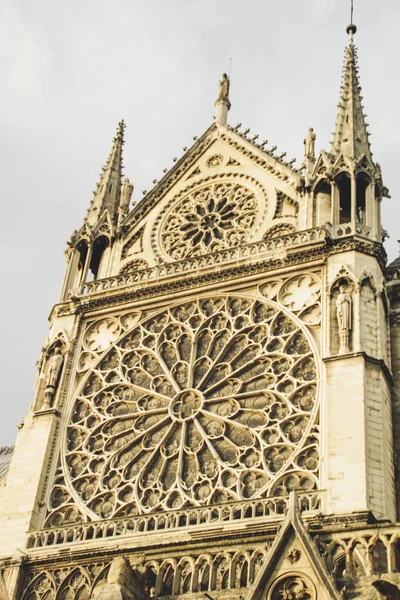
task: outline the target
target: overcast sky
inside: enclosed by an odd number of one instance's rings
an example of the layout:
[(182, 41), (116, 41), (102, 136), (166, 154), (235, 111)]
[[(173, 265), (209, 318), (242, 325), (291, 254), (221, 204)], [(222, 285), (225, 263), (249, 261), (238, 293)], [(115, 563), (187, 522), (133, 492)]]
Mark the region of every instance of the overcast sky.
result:
[[(230, 125), (240, 122), (301, 162), (304, 136), (311, 125), (317, 133), (317, 149), (328, 149), (336, 117), (350, 0), (39, 0), (0, 0), (0, 156), (2, 191), (2, 234), (0, 239), (2, 280), (2, 419), (0, 445), (14, 443), (17, 423), (21, 421), (33, 396), (36, 361), (48, 330), (47, 317), (59, 294), (65, 268), (63, 252), (71, 232), (81, 225), (102, 166), (107, 158), (118, 121), (126, 119), (125, 171), (135, 186), (134, 199), (139, 200), (144, 189), (151, 190), (152, 180), (161, 178), (163, 168), (172, 166), (172, 158), (182, 154), (182, 147), (191, 145), (193, 135), (201, 135), (212, 122), (220, 75), (227, 70), (232, 56)], [(400, 185), (399, 170), (400, 129), (398, 122), (399, 107), (400, 1), (355, 0), (356, 43), (359, 49), (360, 74), (374, 157), (380, 164), (393, 199), (384, 201), (383, 224), (391, 236), (386, 246), (390, 260), (398, 254)]]

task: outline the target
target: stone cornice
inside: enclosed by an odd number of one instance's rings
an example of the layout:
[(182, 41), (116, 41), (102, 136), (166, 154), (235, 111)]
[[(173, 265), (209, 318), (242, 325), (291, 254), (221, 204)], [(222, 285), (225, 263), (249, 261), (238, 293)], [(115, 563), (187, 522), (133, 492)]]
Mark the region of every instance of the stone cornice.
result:
[(159, 266), (129, 274), (117, 276), (84, 284), (81, 289), (73, 292), (68, 303), (59, 304), (54, 307), (49, 318), (51, 322), (55, 317), (69, 314), (82, 313), (143, 299), (156, 297), (210, 285), (258, 275), (272, 275), (279, 271), (312, 262), (325, 261), (329, 255), (353, 251), (375, 256), (383, 270), (386, 255), (381, 244), (353, 236), (332, 240), (326, 228), (316, 228), (265, 241), (255, 243), (181, 261), (163, 264)]
[(364, 359), (365, 361), (375, 365), (381, 368), (386, 378), (389, 385), (392, 386), (394, 385), (393, 377), (391, 372), (389, 368), (383, 359), (379, 359), (372, 356), (364, 352), (352, 352), (344, 354), (339, 354), (332, 356), (327, 357), (323, 357), (323, 362), (327, 363), (356, 358), (360, 357)]

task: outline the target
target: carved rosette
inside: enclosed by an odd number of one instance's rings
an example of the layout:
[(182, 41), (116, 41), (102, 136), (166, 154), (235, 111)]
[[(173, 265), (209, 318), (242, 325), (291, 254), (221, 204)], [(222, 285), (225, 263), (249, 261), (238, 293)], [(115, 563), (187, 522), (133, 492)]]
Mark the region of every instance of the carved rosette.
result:
[(304, 576), (294, 575), (281, 579), (273, 588), (271, 595), (269, 596), (270, 600), (315, 600), (316, 596), (313, 585)]
[(158, 227), (158, 237), (153, 249), (157, 252), (160, 247), (165, 258), (175, 260), (222, 250), (249, 242), (254, 234), (266, 209), (266, 194), (259, 184), (250, 178), (244, 178), (244, 181), (226, 178), (207, 182), (190, 189), (173, 199), (166, 213)]
[[(302, 323), (278, 304), (262, 299), (229, 296), (205, 298), (180, 304), (144, 319), (121, 336), (105, 351), (83, 381), (73, 403), (65, 440), (63, 468), (67, 485), (79, 509), (90, 518), (102, 518), (275, 495), (286, 495), (293, 489), (308, 491), (318, 487), (319, 466), (318, 449), (318, 367), (310, 336)], [(59, 503), (55, 510), (63, 510)]]

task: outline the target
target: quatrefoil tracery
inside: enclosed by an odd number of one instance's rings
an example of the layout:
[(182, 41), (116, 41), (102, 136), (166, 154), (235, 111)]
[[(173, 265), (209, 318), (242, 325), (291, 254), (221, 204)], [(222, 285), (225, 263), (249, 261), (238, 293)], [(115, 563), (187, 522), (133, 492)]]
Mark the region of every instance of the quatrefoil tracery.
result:
[(318, 388), (316, 363), (310, 339), (302, 325), (286, 311), (274, 303), (262, 300), (229, 296), (203, 299), (178, 305), (144, 320), (123, 336), (106, 352), (86, 379), (74, 403), (66, 438), (64, 470), (74, 498), (88, 515), (106, 517), (272, 495), (287, 494), (292, 488), (310, 490), (317, 485), (319, 464), (316, 433)]

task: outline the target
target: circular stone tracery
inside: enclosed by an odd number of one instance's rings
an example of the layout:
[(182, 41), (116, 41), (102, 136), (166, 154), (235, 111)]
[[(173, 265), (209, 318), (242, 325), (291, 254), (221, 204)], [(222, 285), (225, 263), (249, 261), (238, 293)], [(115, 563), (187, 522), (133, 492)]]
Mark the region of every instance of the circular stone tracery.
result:
[(302, 325), (284, 309), (266, 300), (230, 296), (203, 299), (180, 304), (144, 320), (122, 336), (104, 354), (86, 378), (74, 402), (66, 439), (64, 471), (73, 496), (86, 513), (106, 518), (114, 516), (272, 495), (285, 495), (292, 489), (311, 490), (317, 486), (319, 465), (317, 424), (318, 404), (317, 366), (309, 337)]
[(173, 419), (179, 421), (192, 420), (198, 415), (199, 411), (202, 407), (204, 399), (202, 394), (197, 390), (193, 389), (189, 389), (179, 393), (172, 401), (170, 405), (169, 411)]
[(161, 225), (160, 236), (161, 247), (169, 258), (178, 260), (212, 251), (218, 251), (247, 242), (253, 232), (263, 208), (265, 194), (256, 187), (249, 187), (235, 181), (226, 180), (210, 183), (187, 193), (177, 202), (173, 206), (164, 219)]

